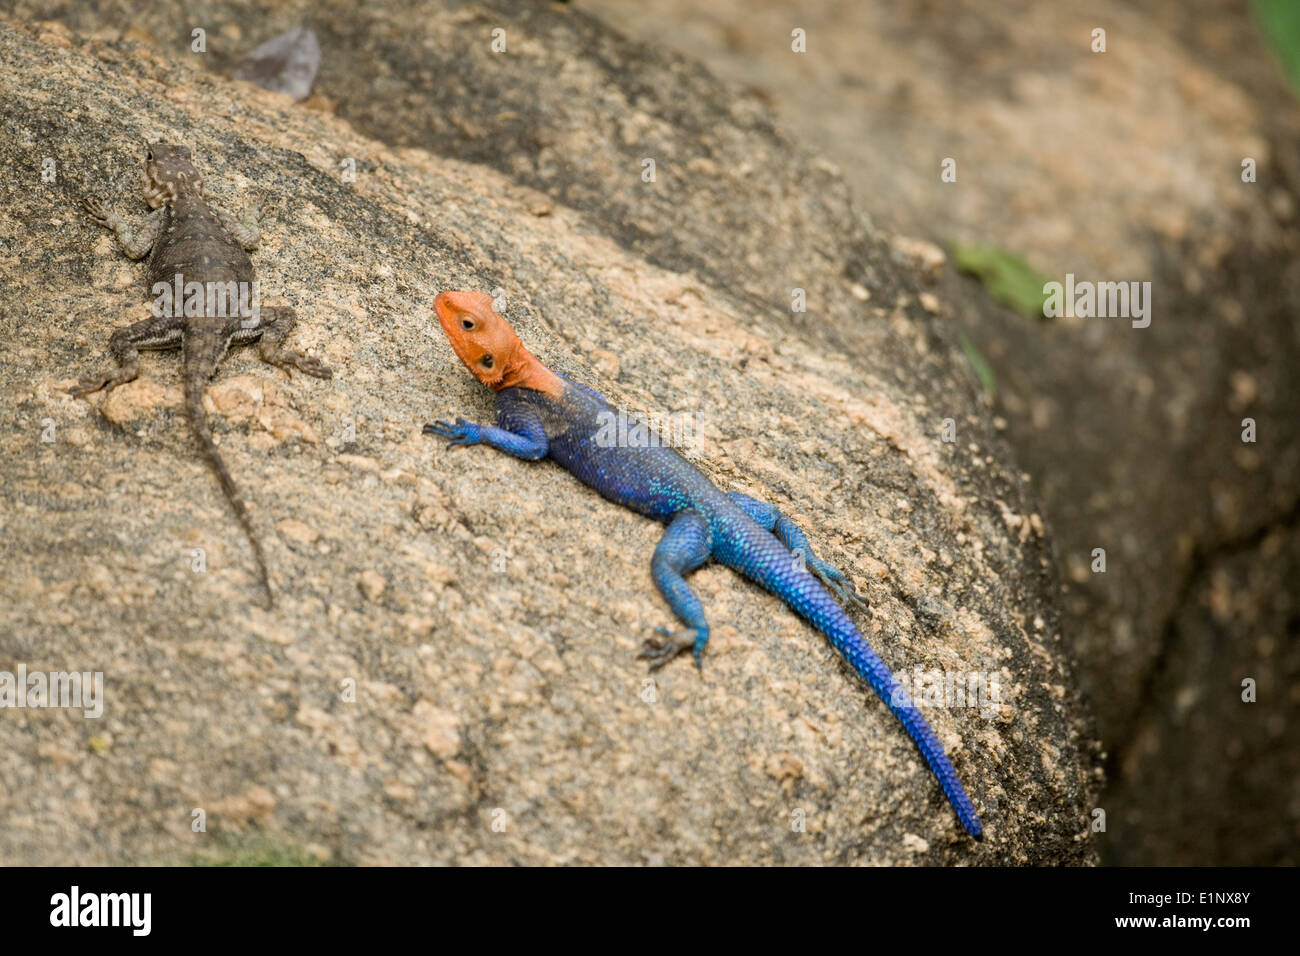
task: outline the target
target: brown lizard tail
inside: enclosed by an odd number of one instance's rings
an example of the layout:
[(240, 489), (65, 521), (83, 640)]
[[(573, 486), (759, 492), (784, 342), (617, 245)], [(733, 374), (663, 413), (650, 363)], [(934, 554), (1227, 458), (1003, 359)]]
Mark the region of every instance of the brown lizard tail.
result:
[(191, 420), (192, 430), (216, 476), (252, 547), (266, 594), (268, 611), (274, 606), (274, 597), (269, 580), (269, 574), (261, 545), (244, 502), (213, 440), (203, 402), (205, 380), (188, 375), (185, 389), (187, 410)]

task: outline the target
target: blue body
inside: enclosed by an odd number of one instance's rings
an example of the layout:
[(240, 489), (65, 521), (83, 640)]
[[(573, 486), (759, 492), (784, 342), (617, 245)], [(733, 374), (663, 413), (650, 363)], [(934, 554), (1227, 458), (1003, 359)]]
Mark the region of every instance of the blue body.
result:
[(669, 525), (651, 560), (654, 580), (677, 616), (687, 625), (697, 665), (709, 635), (701, 604), (683, 577), (712, 558), (735, 570), (776, 595), (817, 628), (898, 717), (915, 742), (968, 833), (980, 839), (983, 826), (937, 737), (883, 662), (868, 645), (823, 581), (843, 596), (848, 585), (841, 573), (813, 556), (803, 533), (775, 508), (738, 493), (724, 494), (698, 469), (672, 448), (647, 443), (635, 448), (607, 441), (612, 416), (619, 415), (596, 391), (564, 379), (564, 395), (558, 399), (524, 387), (507, 388), (497, 393), (497, 427), (467, 423), (429, 425), (424, 430), (453, 439), (452, 444), (487, 444), (520, 458), (531, 460), (549, 456), (606, 498)]

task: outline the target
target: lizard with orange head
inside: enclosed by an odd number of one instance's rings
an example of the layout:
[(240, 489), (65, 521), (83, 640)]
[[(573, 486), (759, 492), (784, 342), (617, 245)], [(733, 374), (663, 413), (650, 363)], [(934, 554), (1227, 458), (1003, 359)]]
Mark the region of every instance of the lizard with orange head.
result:
[(496, 393), (496, 425), (478, 425), (462, 418), (425, 425), (424, 432), (449, 439), (451, 445), (485, 444), (526, 461), (550, 457), (606, 498), (668, 525), (650, 561), (652, 578), (684, 627), (674, 632), (659, 628), (660, 637), (646, 641), (640, 654), (654, 668), (689, 650), (699, 667), (710, 632), (701, 603), (685, 579), (711, 558), (734, 569), (776, 595), (819, 630), (880, 697), (906, 728), (968, 833), (981, 839), (982, 824), (938, 738), (883, 661), (873, 652), (839, 601), (867, 607), (841, 571), (812, 554), (806, 535), (774, 506), (735, 492), (724, 493), (676, 450), (659, 442), (630, 438), (639, 431), (608, 427), (620, 413), (595, 390), (552, 372), (524, 346), (508, 322), (494, 309), (492, 298), (480, 292), (443, 292), (435, 298), (435, 310), (450, 345), (472, 374)]

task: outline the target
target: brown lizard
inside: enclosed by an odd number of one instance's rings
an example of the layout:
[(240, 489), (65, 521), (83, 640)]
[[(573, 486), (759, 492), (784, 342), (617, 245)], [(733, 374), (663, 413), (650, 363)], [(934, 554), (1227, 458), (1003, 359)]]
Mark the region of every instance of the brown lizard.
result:
[(269, 607), (274, 603), (263, 551), (244, 502), (213, 440), (203, 402), (204, 389), (230, 345), (258, 341), (261, 360), (287, 370), (292, 367), (319, 378), (330, 378), (333, 372), (318, 360), (282, 346), (297, 319), (292, 307), (259, 306), (252, 262), (247, 253), (258, 245), (260, 211), (252, 221), (241, 221), (208, 203), (199, 174), (186, 147), (153, 143), (144, 157), (143, 194), (153, 211), (138, 229), (91, 197), (82, 201), (95, 222), (113, 231), (126, 256), (137, 261), (149, 253), (148, 284), (155, 297), (154, 317), (114, 331), (108, 346), (117, 366), (111, 373), (84, 378), (70, 391), (75, 397), (114, 388), (138, 377), (139, 351), (182, 348), (185, 404), (195, 435), (252, 546)]

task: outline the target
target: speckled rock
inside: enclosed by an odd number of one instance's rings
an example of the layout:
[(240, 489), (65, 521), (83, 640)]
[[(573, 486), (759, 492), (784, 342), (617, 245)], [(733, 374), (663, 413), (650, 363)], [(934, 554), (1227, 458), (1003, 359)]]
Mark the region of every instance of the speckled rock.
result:
[[(603, 137), (570, 142), (551, 155), (605, 169), (607, 195), (641, 196), (648, 237), (633, 242), (596, 195), (536, 192), (536, 176), (367, 138), (314, 99), (303, 105), (196, 68), (149, 36), (85, 38), (57, 24), (0, 24), (0, 150), (13, 174), (0, 180), (1, 430), (0, 662), (105, 673), (103, 719), (67, 710), (0, 710), (0, 861), (111, 863), (213, 858), (251, 839), (285, 857), (356, 863), (1087, 863), (1095, 752), (1062, 646), (1050, 549), (1032, 497), (1008, 458), (950, 330), (917, 302), (917, 279), (848, 205), (843, 182), (777, 133), (762, 110), (728, 120), (729, 93), (696, 67), (621, 42), (593, 22), (532, 5), (518, 16), (536, 32), (500, 83), (523, 85), (524, 124), (553, 123), (552, 97), (608, 116), (611, 75), (660, 137), (661, 171), (695, 159), (696, 175), (645, 183)], [(439, 289), (502, 289), (506, 314), (540, 358), (634, 408), (688, 417), (699, 463), (722, 485), (774, 501), (809, 529), (818, 551), (846, 568), (874, 605), (863, 631), (900, 675), (996, 678), (1002, 697), (988, 708), (942, 700), (927, 710), (987, 824), (983, 845), (966, 840), (904, 732), (818, 636), (775, 600), (717, 566), (694, 575), (715, 631), (702, 676), (683, 661), (650, 677), (634, 655), (641, 639), (670, 618), (647, 573), (659, 526), (601, 500), (559, 469), (433, 442), (418, 429), (436, 416), (489, 417), (490, 399), (447, 348), (430, 307)], [(209, 390), (215, 433), (265, 539), (278, 608), (261, 609), (247, 547), (186, 431), (175, 355), (146, 355), (140, 380), (106, 402), (73, 400), (62, 390), (102, 358), (110, 330), (147, 313), (141, 267), (125, 261), (75, 204), (87, 192), (124, 211), (141, 209), (135, 175), (141, 138), (185, 142), (218, 199), (237, 208), (271, 200), (256, 264), (266, 300), (298, 308), (297, 342), (337, 369), (331, 382), (284, 376), (234, 349)], [(374, 20), (358, 37), (475, 49), (492, 19), (424, 3), (415, 19)], [(213, 38), (274, 32), (240, 8), (210, 20)], [(330, 95), (333, 22), (326, 9), (313, 22), (325, 50), (319, 88)], [(808, 291), (809, 312), (791, 314), (792, 286)], [(558, 61), (570, 72), (559, 91), (549, 85)], [(672, 88), (676, 113), (648, 91)], [(56, 181), (40, 178), (44, 157), (55, 160)]]

